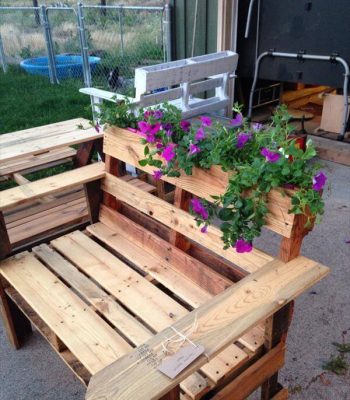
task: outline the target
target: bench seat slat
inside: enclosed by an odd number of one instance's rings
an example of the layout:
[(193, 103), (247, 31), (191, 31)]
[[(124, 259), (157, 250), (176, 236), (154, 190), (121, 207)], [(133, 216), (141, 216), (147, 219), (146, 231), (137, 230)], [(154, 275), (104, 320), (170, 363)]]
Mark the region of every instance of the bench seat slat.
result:
[(271, 261), (273, 257), (255, 248), (250, 253), (238, 254), (233, 249), (224, 250), (221, 239), (221, 232), (216, 226), (209, 226), (206, 234), (202, 234), (196, 225), (192, 215), (186, 212), (150, 194), (146, 193), (139, 189), (106, 172), (106, 177), (102, 181), (102, 190), (113, 195), (122, 201), (126, 202), (145, 214), (150, 215), (155, 219), (213, 251), (217, 254), (232, 262), (248, 272), (252, 272), (262, 267), (266, 262)]
[(97, 372), (131, 350), (131, 346), (112, 329), (108, 324), (103, 321), (80, 299), (40, 262), (31, 254), (26, 252), (3, 261), (0, 266), (0, 273), (16, 290), (53, 331), (92, 374)]
[[(191, 334), (191, 341), (204, 346), (207, 355), (199, 358), (172, 380), (161, 373), (154, 364), (151, 365), (146, 358), (140, 354), (140, 349), (136, 349), (131, 352), (92, 377), (88, 388), (86, 400), (96, 400), (102, 398), (106, 400), (113, 400), (118, 393), (118, 400), (132, 400), (155, 399), (164, 395), (182, 380), (207, 362), (206, 356), (213, 359), (224, 348), (254, 326), (271, 315), (317, 282), (329, 272), (328, 268), (304, 257), (298, 257), (288, 263), (284, 263), (278, 260), (271, 261), (261, 269), (247, 276), (239, 282), (172, 325), (178, 332), (185, 332), (192, 327), (196, 320), (197, 330)], [(173, 336), (173, 329), (167, 328), (148, 341), (144, 346), (153, 357), (159, 360), (164, 358), (161, 344), (165, 338)]]

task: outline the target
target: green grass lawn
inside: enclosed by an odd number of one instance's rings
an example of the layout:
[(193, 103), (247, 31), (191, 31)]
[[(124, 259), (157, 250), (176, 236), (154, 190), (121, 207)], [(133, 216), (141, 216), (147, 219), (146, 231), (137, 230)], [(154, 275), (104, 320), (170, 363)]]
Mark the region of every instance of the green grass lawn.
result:
[[(88, 96), (79, 93), (79, 89), (84, 84), (73, 80), (64, 81), (59, 85), (52, 85), (47, 78), (38, 76), (33, 76), (26, 73), (18, 67), (11, 67), (6, 74), (0, 71), (0, 134), (11, 132), (80, 117), (91, 119), (90, 100)], [(70, 164), (55, 167), (25, 176), (31, 181), (62, 172), (67, 169), (72, 168)], [(0, 183), (0, 191), (17, 185), (12, 180)]]
[(0, 71), (0, 134), (48, 124), (78, 117), (91, 118), (91, 112), (88, 108), (90, 104), (90, 100), (88, 96), (79, 93), (79, 89), (84, 83), (71, 80), (64, 81), (59, 85), (52, 85), (47, 78), (43, 77), (30, 75), (18, 68), (11, 67), (6, 74)]

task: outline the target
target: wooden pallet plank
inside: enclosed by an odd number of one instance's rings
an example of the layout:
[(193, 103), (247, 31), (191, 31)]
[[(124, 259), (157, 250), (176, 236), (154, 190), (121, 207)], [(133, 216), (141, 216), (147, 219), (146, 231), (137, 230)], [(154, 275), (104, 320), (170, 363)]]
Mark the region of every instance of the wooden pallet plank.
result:
[(109, 295), (83, 274), (74, 266), (58, 253), (45, 244), (42, 244), (32, 249), (36, 256), (46, 264), (66, 282), (83, 296), (85, 300), (89, 303), (106, 318), (124, 335), (135, 345), (139, 345), (143, 343), (152, 336), (152, 332), (139, 322), (130, 314), (126, 311)]
[[(197, 196), (212, 202), (212, 195), (219, 195), (224, 193), (227, 187), (229, 179), (229, 173), (222, 171), (221, 166), (214, 166), (208, 170), (200, 168), (193, 168), (192, 175), (187, 175), (184, 173), (178, 178), (174, 178), (162, 176), (161, 180), (170, 183), (187, 191)], [(104, 143), (104, 152), (113, 157), (132, 165), (148, 174), (152, 174), (156, 168), (148, 166), (140, 166), (138, 161), (144, 158), (144, 146), (140, 141), (140, 136), (132, 133), (125, 129), (114, 127), (110, 127), (105, 130)], [(287, 213), (291, 207), (291, 196), (294, 192), (290, 190), (284, 190), (285, 195), (281, 194), (279, 189), (271, 191), (268, 195), (268, 205), (269, 212), (266, 217), (266, 227), (284, 236), (289, 237), (293, 224), (294, 214)]]
[(30, 253), (25, 252), (5, 260), (0, 265), (0, 272), (9, 283), (45, 322), (50, 328), (67, 346), (72, 352), (92, 374), (97, 372), (130, 350), (131, 346), (123, 339), (106, 323), (99, 317), (78, 297), (52, 274), (49, 270)]
[[(211, 358), (215, 356), (230, 343), (257, 324), (271, 315), (283, 306), (328, 274), (329, 269), (313, 261), (303, 257), (299, 257), (286, 264), (276, 259), (268, 263), (261, 269), (249, 275), (233, 286), (217, 296), (212, 300), (184, 317), (172, 326), (178, 331), (183, 332), (191, 328), (196, 320), (197, 330), (191, 334), (191, 340), (205, 348), (206, 356), (201, 356), (175, 378), (171, 380), (160, 372), (157, 368), (158, 363), (150, 364), (146, 358), (140, 356), (140, 349), (136, 349), (109, 366), (92, 378), (88, 388), (86, 400), (95, 400), (102, 397), (106, 400), (115, 398), (117, 392), (119, 400), (155, 398), (162, 396), (174, 387), (185, 377), (189, 375), (207, 362), (207, 357)], [(164, 358), (161, 344), (166, 337), (171, 337), (175, 333), (169, 328), (156, 335), (144, 345), (158, 362)]]
[(29, 183), (28, 184), (3, 191), (0, 197), (0, 211), (10, 207), (14, 207), (30, 200), (34, 200), (43, 196), (61, 191), (82, 184), (102, 178), (105, 174), (104, 169), (104, 163), (96, 163), (69, 171), (33, 182)]
[(272, 260), (271, 256), (255, 248), (250, 253), (240, 254), (236, 253), (233, 249), (224, 250), (221, 238), (221, 232), (216, 226), (209, 226), (206, 234), (202, 234), (196, 225), (192, 216), (188, 213), (175, 207), (156, 197), (130, 185), (122, 180), (107, 173), (105, 178), (102, 182), (102, 190), (115, 196), (120, 200), (126, 202), (145, 214), (150, 215), (155, 219), (186, 236), (242, 268), (248, 272), (252, 272), (259, 269), (267, 262)]
[(232, 285), (232, 281), (224, 277), (207, 266), (169, 243), (161, 238), (125, 216), (103, 205), (100, 207), (100, 221), (104, 224), (117, 232), (121, 232), (131, 240), (134, 241), (147, 252), (152, 254), (171, 264), (183, 274), (205, 289), (210, 293), (216, 295)]
[(144, 321), (151, 327), (156, 330), (160, 330), (177, 320), (186, 314), (186, 309), (180, 305), (137, 273), (116, 257), (79, 231), (77, 231), (54, 240), (50, 243), (59, 251), (88, 275), (98, 282), (102, 287), (114, 296), (136, 315)]

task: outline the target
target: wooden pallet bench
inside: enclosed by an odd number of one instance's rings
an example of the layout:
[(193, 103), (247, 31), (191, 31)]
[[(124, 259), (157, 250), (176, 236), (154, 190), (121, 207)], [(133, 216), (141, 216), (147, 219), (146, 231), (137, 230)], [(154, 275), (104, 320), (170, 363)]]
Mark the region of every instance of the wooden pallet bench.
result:
[[(82, 184), (88, 196), (88, 208), (91, 223), (85, 231), (74, 231), (3, 260), (0, 264), (2, 315), (10, 341), (17, 349), (22, 345), (33, 324), (76, 375), (88, 386), (86, 398), (90, 400), (107, 399), (244, 399), (257, 388), (262, 385), (262, 399), (286, 399), (289, 393), (277, 383), (277, 373), (284, 363), (286, 336), (292, 315), (294, 299), (326, 275), (328, 268), (299, 255), (302, 239), (305, 233), (303, 216), (288, 215), (289, 198), (276, 193), (271, 194), (267, 227), (283, 236), (279, 259), (255, 248), (250, 254), (238, 254), (232, 250), (223, 251), (219, 228), (212, 226), (205, 235), (199, 231), (192, 217), (187, 211), (189, 198), (194, 195), (208, 197), (225, 189), (225, 178), (220, 171), (195, 171), (192, 177), (165, 178), (175, 189), (174, 204), (170, 203), (134, 184), (127, 178), (122, 179), (123, 161), (138, 167), (138, 143), (130, 141), (127, 151), (123, 148), (124, 140), (133, 138), (129, 131), (111, 129), (105, 133), (105, 163), (91, 165), (50, 178), (45, 182), (29, 183), (25, 191), (21, 188), (10, 189), (0, 200), (0, 211)], [(161, 346), (165, 339), (174, 336), (174, 329), (178, 332), (191, 332), (190, 340), (205, 347), (205, 355), (200, 356), (174, 379), (170, 379), (157, 370), (158, 363), (165, 357)], [(4, 258), (10, 250), (3, 224), (0, 254)]]

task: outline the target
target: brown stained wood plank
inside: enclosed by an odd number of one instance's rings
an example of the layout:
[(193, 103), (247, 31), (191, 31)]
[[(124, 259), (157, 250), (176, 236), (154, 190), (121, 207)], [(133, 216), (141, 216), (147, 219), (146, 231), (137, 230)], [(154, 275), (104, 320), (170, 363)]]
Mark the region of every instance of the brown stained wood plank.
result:
[(177, 386), (174, 388), (168, 393), (160, 398), (159, 400), (180, 400), (180, 386)]
[(101, 183), (100, 179), (95, 181), (89, 182), (85, 184), (84, 185), (84, 191), (86, 196), (86, 200), (89, 218), (90, 218), (90, 223), (94, 223), (98, 221), (99, 213), (99, 208), (101, 203), (102, 197), (102, 192), (100, 188), (101, 187)]
[(156, 256), (169, 263), (190, 279), (213, 295), (220, 293), (228, 287), (232, 285), (232, 281), (223, 277), (218, 273), (212, 270), (203, 263), (197, 260), (192, 257), (151, 232), (123, 215), (102, 205), (100, 211), (100, 221), (113, 230), (121, 233), (130, 239), (134, 241), (146, 251)]
[[(191, 336), (191, 340), (204, 346), (206, 354), (210, 358), (214, 357), (229, 344), (251, 328), (265, 319), (325, 276), (329, 270), (325, 267), (303, 257), (299, 257), (286, 264), (278, 260), (267, 263), (263, 268), (246, 277), (241, 281), (196, 310), (188, 314), (173, 325), (176, 330), (183, 332), (190, 328), (197, 321), (197, 329)], [(154, 398), (160, 397), (176, 386), (180, 381), (207, 362), (207, 358), (203, 355), (195, 361), (174, 379), (170, 380), (148, 362), (147, 357), (140, 358), (140, 349), (135, 349), (125, 357), (123, 357), (92, 377), (88, 388), (86, 400), (94, 400), (101, 398), (107, 400), (116, 398), (114, 394), (118, 393), (118, 400)], [(144, 345), (152, 355), (152, 359), (162, 360), (163, 356), (161, 344), (165, 337), (172, 337), (173, 333), (172, 329), (168, 328), (152, 338)]]
[[(125, 176), (126, 172), (126, 164), (108, 155), (105, 155), (105, 171), (115, 176), (121, 177)], [(113, 209), (118, 210), (121, 208), (121, 203), (115, 199), (115, 197), (107, 193), (103, 193), (103, 203), (107, 206)]]
[[(198, 168), (194, 168), (192, 175), (183, 174), (178, 178), (171, 178), (164, 175), (161, 179), (209, 201), (213, 201), (211, 195), (218, 195), (225, 192), (228, 182), (229, 177), (228, 173), (222, 171), (219, 166), (215, 166), (208, 170)], [(138, 136), (124, 129), (114, 127), (110, 127), (105, 130), (104, 143), (104, 152), (109, 155), (134, 166), (149, 174), (153, 173), (154, 167), (147, 166), (143, 167), (139, 165), (138, 161), (144, 158), (143, 151), (143, 147)], [(288, 237), (292, 228), (294, 218), (294, 214), (289, 214), (288, 211), (291, 207), (290, 197), (294, 191), (278, 189), (271, 191), (268, 195), (268, 205), (269, 213), (266, 218), (266, 227), (284, 236)], [(279, 192), (284, 191), (285, 197)]]
[[(179, 187), (176, 187), (174, 197), (174, 206), (181, 209), (185, 211), (189, 211), (190, 205), (190, 201), (192, 197), (191, 193), (187, 192)], [(184, 251), (188, 251), (190, 247), (190, 243), (186, 237), (179, 233), (175, 230), (171, 230), (170, 235), (169, 241), (170, 243)]]
[(90, 163), (92, 158), (95, 147), (94, 144), (94, 140), (91, 140), (80, 144), (77, 151), (76, 156), (74, 160), (74, 167), (77, 168), (84, 166)]
[(257, 361), (248, 368), (233, 381), (213, 396), (211, 400), (244, 400), (268, 378), (281, 368), (284, 364), (285, 350), (283, 344), (280, 344)]
[(104, 176), (105, 172), (103, 163), (96, 163), (81, 168), (69, 171), (33, 182), (27, 184), (19, 187), (12, 188), (2, 192), (0, 198), (0, 210), (2, 210), (22, 204), (27, 201), (36, 199), (46, 195), (51, 194), (92, 181), (100, 179)]
[(65, 349), (60, 352), (58, 352), (53, 342), (54, 341), (53, 336), (55, 336), (52, 331), (45, 323), (12, 287), (6, 288), (6, 293), (21, 310), (36, 328), (41, 335), (45, 338), (59, 356), (78, 378), (86, 387), (91, 377), (91, 375), (75, 356), (67, 349)]
[(288, 400), (288, 390), (287, 388), (283, 388), (270, 400)]
[(78, 200), (56, 207), (51, 210), (48, 210), (44, 215), (36, 214), (36, 218), (8, 230), (10, 239), (13, 246), (16, 246), (24, 241), (29, 240), (39, 235), (43, 235), (51, 230), (65, 226), (69, 224), (73, 225), (80, 222), (88, 221), (88, 214), (85, 199)]
[(11, 250), (11, 245), (6, 225), (4, 217), (2, 212), (0, 210), (0, 260), (6, 258), (7, 255), (10, 254)]
[(121, 261), (81, 232), (77, 231), (59, 238), (51, 242), (54, 248), (60, 252), (86, 274), (91, 277), (141, 319), (145, 321), (149, 326), (156, 330), (162, 329), (180, 318), (188, 311)]
[(91, 310), (84, 302), (62, 283), (42, 264), (31, 254), (25, 252), (5, 260), (0, 265), (0, 273), (16, 291), (20, 293), (23, 298), (44, 321), (49, 327), (67, 346), (70, 350), (92, 374), (97, 372), (129, 351), (132, 347), (123, 339), (106, 323)]
[(89, 279), (58, 253), (45, 244), (32, 248), (35, 255), (47, 265), (73, 288), (79, 292), (84, 298), (90, 304), (105, 317), (124, 335), (135, 345), (139, 345), (143, 343), (152, 336), (151, 332), (126, 311), (110, 296)]
[(102, 180), (102, 190), (114, 195), (121, 201), (131, 204), (135, 208), (182, 234), (188, 237), (219, 255), (223, 257), (249, 272), (255, 271), (267, 262), (273, 259), (271, 256), (255, 248), (250, 253), (240, 254), (236, 253), (233, 249), (224, 250), (221, 239), (221, 231), (216, 226), (209, 226), (206, 234), (202, 234), (196, 225), (192, 215), (186, 212), (177, 208), (154, 196), (134, 187), (118, 178), (107, 173), (105, 179)]

